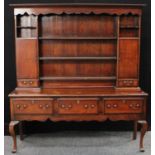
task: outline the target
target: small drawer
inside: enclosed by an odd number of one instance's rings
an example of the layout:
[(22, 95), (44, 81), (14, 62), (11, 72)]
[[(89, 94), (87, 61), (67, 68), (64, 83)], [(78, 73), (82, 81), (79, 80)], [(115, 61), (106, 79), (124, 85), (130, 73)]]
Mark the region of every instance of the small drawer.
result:
[(129, 99), (130, 98), (126, 99), (105, 99), (104, 103), (106, 104), (104, 104), (105, 108), (105, 113), (109, 114), (124, 113), (141, 113), (143, 112), (143, 108), (144, 100), (140, 98), (141, 99), (131, 99), (133, 98)]
[(118, 86), (123, 87), (134, 87), (138, 86), (138, 80), (134, 80), (130, 79), (132, 80), (128, 79), (122, 79), (124, 80), (119, 80), (118, 82)]
[(52, 100), (48, 99), (50, 100), (46, 100), (40, 99), (41, 100), (21, 99), (16, 99), (12, 101), (13, 103), (13, 107), (15, 115), (16, 114), (52, 114), (53, 112), (52, 104)]
[(39, 81), (38, 80), (30, 79), (21, 79), (19, 80), (18, 78), (17, 83), (18, 87), (38, 87), (39, 85)]
[(98, 100), (96, 99), (59, 99), (58, 102), (58, 113), (61, 114), (97, 114), (98, 112)]

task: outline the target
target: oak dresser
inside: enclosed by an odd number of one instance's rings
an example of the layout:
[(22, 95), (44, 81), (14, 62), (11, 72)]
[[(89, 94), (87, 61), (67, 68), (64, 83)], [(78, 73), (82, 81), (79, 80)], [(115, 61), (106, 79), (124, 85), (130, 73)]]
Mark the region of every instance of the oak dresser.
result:
[(16, 62), (16, 72), (17, 86), (14, 91), (9, 94), (10, 99), (11, 119), (9, 127), (10, 134), (13, 138), (13, 148), (12, 152), (16, 152), (17, 147), (16, 142), (16, 135), (14, 129), (15, 125), (20, 124), (21, 138), (23, 140), (22, 129), (22, 121), (44, 121), (49, 120), (54, 121), (104, 121), (108, 119), (112, 121), (122, 120), (127, 121), (134, 121), (134, 126), (133, 139), (136, 139), (137, 128), (137, 124), (141, 123), (140, 151), (144, 151), (143, 142), (144, 135), (147, 129), (146, 114), (147, 93), (143, 92), (139, 86), (140, 50), (141, 28), (141, 20), (143, 4), (105, 4), (101, 3), (93, 4), (81, 4), (75, 3), (57, 4), (11, 4), (14, 10), (15, 40)]

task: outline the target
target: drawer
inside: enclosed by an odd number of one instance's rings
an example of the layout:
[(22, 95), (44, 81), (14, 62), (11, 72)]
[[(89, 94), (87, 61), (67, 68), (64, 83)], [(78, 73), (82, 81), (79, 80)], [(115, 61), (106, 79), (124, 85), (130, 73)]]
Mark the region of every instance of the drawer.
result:
[(39, 81), (35, 79), (18, 79), (17, 82), (18, 87), (38, 87), (39, 85)]
[(120, 99), (116, 98), (118, 99), (105, 99), (104, 103), (106, 104), (104, 104), (105, 108), (105, 113), (108, 114), (124, 113), (142, 113), (144, 108), (143, 109), (144, 100), (140, 98), (141, 99), (132, 99), (134, 98), (128, 99), (130, 98), (126, 99)]
[(24, 99), (26, 100), (22, 99), (20, 100), (14, 100), (12, 101), (13, 105), (14, 113), (17, 114), (52, 114), (53, 112), (52, 104), (52, 100), (48, 99), (50, 100), (44, 100), (42, 99), (38, 100)]
[(96, 99), (92, 98), (94, 99), (59, 99), (58, 102), (58, 113), (61, 114), (97, 114), (98, 112), (98, 99), (94, 98)]
[(138, 80), (126, 79), (122, 79), (124, 80), (118, 80), (118, 86), (123, 87), (134, 87), (138, 86)]

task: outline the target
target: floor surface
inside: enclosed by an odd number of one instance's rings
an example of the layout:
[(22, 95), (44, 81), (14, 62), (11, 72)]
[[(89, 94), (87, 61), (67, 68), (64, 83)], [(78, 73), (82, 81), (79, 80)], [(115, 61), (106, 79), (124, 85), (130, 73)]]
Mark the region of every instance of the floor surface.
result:
[[(151, 132), (147, 132), (144, 139), (145, 151), (144, 153), (139, 152), (139, 132), (136, 140), (132, 140), (132, 132), (116, 132), (94, 131), (67, 131), (61, 132), (59, 131), (57, 132), (45, 134), (37, 134), (29, 135), (25, 137), (24, 141), (20, 141), (18, 135), (17, 138), (18, 150), (16, 154), (19, 155), (150, 155), (151, 153)], [(5, 155), (11, 155), (12, 142), (12, 138), (9, 136), (5, 136)]]

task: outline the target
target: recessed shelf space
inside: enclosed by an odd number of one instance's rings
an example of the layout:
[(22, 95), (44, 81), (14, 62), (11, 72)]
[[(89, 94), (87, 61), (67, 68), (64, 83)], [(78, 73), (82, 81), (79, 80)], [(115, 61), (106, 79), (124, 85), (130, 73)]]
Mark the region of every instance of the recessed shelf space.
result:
[(139, 26), (139, 16), (135, 15), (124, 15), (120, 16), (120, 27), (127, 27), (127, 28), (131, 27), (138, 28)]
[(120, 31), (119, 37), (131, 37), (132, 38), (139, 37), (139, 29), (131, 28), (133, 29), (129, 28), (121, 28)]
[(129, 26), (120, 26), (120, 29), (138, 29), (140, 27), (138, 26), (133, 26), (127, 25)]
[[(85, 37), (92, 38), (89, 36), (96, 37), (101, 37), (105, 36), (108, 37), (112, 37), (117, 36), (116, 25), (116, 16), (112, 16), (104, 14), (100, 15), (90, 14), (86, 15), (87, 14), (81, 16), (80, 14), (74, 14), (68, 15), (64, 14), (62, 15), (55, 15), (41, 16), (39, 20), (39, 24), (40, 30), (39, 36), (45, 38), (43, 37), (55, 36), (65, 36), (70, 38), (71, 40), (70, 36), (74, 36), (77, 40), (78, 38), (76, 37)], [(62, 39), (64, 37), (60, 38)]]
[(40, 77), (40, 80), (43, 80), (41, 81), (46, 80), (61, 80), (65, 81), (72, 80), (116, 80), (116, 77), (114, 76), (110, 76), (112, 77)]
[(118, 58), (116, 57), (39, 57), (39, 60), (115, 60)]
[(112, 40), (117, 39), (117, 37), (39, 37), (40, 40)]
[(38, 27), (32, 26), (17, 26), (18, 29), (36, 29)]
[(17, 16), (16, 25), (17, 38), (32, 38), (37, 36), (37, 16), (31, 15), (24, 15), (26, 14)]

